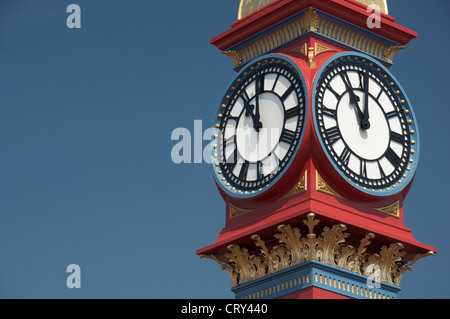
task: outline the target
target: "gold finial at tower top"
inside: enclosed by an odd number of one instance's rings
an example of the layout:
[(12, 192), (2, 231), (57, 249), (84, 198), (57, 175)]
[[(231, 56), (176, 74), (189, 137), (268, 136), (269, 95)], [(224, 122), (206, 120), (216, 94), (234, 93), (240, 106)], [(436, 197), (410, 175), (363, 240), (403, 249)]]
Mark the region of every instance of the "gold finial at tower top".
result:
[[(241, 0), (238, 15), (238, 19), (240, 19), (270, 3), (276, 0)], [(374, 5), (378, 6), (380, 11), (383, 13), (388, 14), (387, 0), (354, 0), (366, 5)]]

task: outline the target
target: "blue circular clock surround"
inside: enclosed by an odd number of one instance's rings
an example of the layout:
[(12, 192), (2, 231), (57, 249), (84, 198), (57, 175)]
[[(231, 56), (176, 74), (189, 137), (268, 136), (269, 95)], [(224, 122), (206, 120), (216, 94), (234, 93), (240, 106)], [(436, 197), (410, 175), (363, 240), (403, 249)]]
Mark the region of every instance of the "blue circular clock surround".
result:
[[(416, 118), (409, 100), (400, 84), (391, 72), (381, 64), (370, 57), (364, 54), (353, 52), (345, 52), (333, 56), (325, 62), (318, 72), (314, 82), (312, 100), (312, 112), (315, 131), (322, 148), (329, 161), (344, 180), (357, 190), (366, 194), (378, 197), (385, 197), (397, 194), (403, 190), (411, 183), (416, 171), (419, 162), (420, 148), (419, 130)], [(343, 170), (336, 156), (330, 153), (329, 141), (325, 141), (322, 137), (324, 133), (324, 125), (319, 125), (319, 117), (323, 115), (319, 109), (319, 96), (322, 82), (330, 75), (330, 70), (349, 63), (356, 66), (360, 65), (374, 74), (378, 74), (380, 82), (391, 91), (389, 95), (393, 104), (397, 107), (402, 110), (405, 121), (406, 129), (409, 135), (409, 143), (406, 158), (402, 158), (403, 171), (388, 185), (365, 185), (357, 180), (358, 177), (351, 177), (351, 170)]]
[[(217, 133), (213, 135), (212, 140), (213, 148), (211, 152), (213, 174), (216, 182), (225, 193), (235, 198), (244, 199), (250, 199), (262, 195), (272, 188), (284, 175), (288, 170), (296, 156), (304, 138), (306, 124), (308, 117), (308, 96), (306, 82), (301, 70), (294, 61), (287, 56), (280, 54), (268, 54), (252, 61), (243, 67), (228, 87), (221, 102), (213, 122), (214, 127)], [(302, 123), (301, 128), (297, 135), (295, 147), (290, 153), (289, 159), (284, 165), (270, 181), (254, 188), (246, 190), (232, 184), (223, 174), (220, 156), (218, 156), (216, 147), (219, 143), (218, 138), (221, 129), (221, 125), (223, 118), (221, 118), (224, 111), (233, 100), (233, 96), (239, 90), (239, 86), (243, 84), (243, 79), (251, 77), (254, 72), (260, 67), (267, 67), (268, 65), (281, 66), (287, 69), (291, 69), (297, 78), (298, 84), (300, 82), (303, 101), (302, 111)]]

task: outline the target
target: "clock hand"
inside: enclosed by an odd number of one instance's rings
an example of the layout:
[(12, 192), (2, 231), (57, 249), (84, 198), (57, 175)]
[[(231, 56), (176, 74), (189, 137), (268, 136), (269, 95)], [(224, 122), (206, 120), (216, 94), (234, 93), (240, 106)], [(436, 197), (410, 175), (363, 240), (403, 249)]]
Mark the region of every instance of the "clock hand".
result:
[(356, 95), (354, 91), (350, 81), (346, 72), (340, 74), (346, 86), (349, 91), (350, 97), (350, 102), (356, 106), (356, 108), (360, 122), (363, 118), (363, 114), (360, 107), (359, 106), (358, 102), (360, 102), (360, 98)]
[(256, 124), (254, 124), (254, 127), (257, 132), (259, 132), (260, 128), (262, 128), (262, 124), (260, 121), (259, 104), (260, 86), (260, 75), (258, 72), (256, 75), (255, 84), (256, 88), (255, 89), (255, 100), (256, 98), (255, 112)]
[(258, 133), (260, 128), (256, 129), (257, 125), (255, 124), (259, 122), (256, 117), (253, 111), (254, 106), (249, 104), (249, 103), (241, 94), (241, 97), (244, 102), (244, 106), (246, 109), (246, 116), (251, 116), (252, 118), (253, 123), (254, 127), (255, 128)]
[(369, 115), (369, 110), (368, 112), (369, 104), (369, 76), (367, 72), (366, 72), (364, 76), (364, 83), (365, 95), (365, 99), (364, 103), (365, 105), (362, 119), (361, 120), (361, 129), (362, 127), (365, 131), (366, 130), (370, 128)]

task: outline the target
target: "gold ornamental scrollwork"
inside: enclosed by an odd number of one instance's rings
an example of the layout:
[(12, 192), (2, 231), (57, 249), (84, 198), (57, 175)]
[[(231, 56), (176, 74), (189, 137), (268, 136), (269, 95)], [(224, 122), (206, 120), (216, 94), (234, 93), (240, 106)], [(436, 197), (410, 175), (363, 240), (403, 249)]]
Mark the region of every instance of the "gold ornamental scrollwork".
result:
[(399, 218), (400, 216), (400, 206), (399, 201), (397, 201), (393, 203), (384, 207), (374, 208), (376, 210), (392, 216)]
[(305, 12), (305, 13), (302, 19), (301, 20), (301, 26), (304, 31), (304, 32), (311, 31), (317, 32), (319, 27), (320, 19), (320, 17), (318, 16), (316, 11), (311, 7)]
[(383, 55), (383, 59), (391, 63), (393, 62), (393, 59), (396, 53), (401, 50), (405, 48), (404, 46), (389, 46), (385, 51)]
[(296, 53), (306, 56), (308, 65), (311, 69), (316, 68), (316, 63), (314, 62), (314, 58), (319, 55), (323, 53), (330, 52), (336, 52), (336, 50), (330, 48), (322, 44), (320, 44), (316, 42), (313, 47), (308, 47), (308, 43), (303, 43), (303, 44), (289, 51), (291, 53)]
[(246, 214), (252, 212), (252, 210), (248, 209), (244, 209), (239, 207), (235, 205), (230, 202), (229, 205), (229, 218), (232, 219)]
[(297, 194), (305, 192), (307, 189), (307, 172), (306, 170), (304, 174), (297, 183), (282, 199), (282, 200)]
[[(273, 236), (278, 241), (274, 244), (272, 239), (264, 240), (258, 233), (250, 237), (260, 249), (258, 254), (250, 254), (248, 248), (230, 244), (227, 248), (229, 252), (222, 256), (206, 255), (200, 255), (201, 258), (207, 258), (213, 260), (229, 273), (233, 287), (258, 279), (296, 265), (313, 260), (369, 277), (374, 275), (375, 270), (379, 271), (379, 279), (384, 282), (398, 286), (405, 271), (412, 270), (412, 265), (423, 257), (433, 255), (432, 251), (422, 254), (417, 254), (413, 260), (408, 262), (404, 261), (406, 254), (402, 243), (393, 243), (381, 246), (380, 251), (369, 254), (366, 251), (375, 235), (369, 232), (360, 241), (357, 249), (347, 243), (347, 239), (350, 235), (347, 231), (346, 225), (340, 224), (329, 226), (325, 225), (318, 236), (315, 231), (320, 221), (314, 213), (309, 213), (303, 221), (309, 230), (305, 237), (299, 228), (291, 225), (279, 225), (277, 229), (278, 233)], [(271, 248), (267, 247), (270, 241)]]
[(341, 196), (328, 185), (325, 181), (316, 170), (316, 190), (320, 192), (328, 194), (336, 197), (343, 198), (342, 196)]
[[(283, 47), (292, 43), (309, 32), (314, 32), (322, 35), (339, 44), (343, 44), (370, 55), (378, 59), (382, 59), (391, 64), (395, 55), (404, 46), (399, 46), (391, 41), (379, 37), (374, 34), (366, 32), (365, 28), (361, 28), (347, 25), (343, 22), (332, 20), (321, 12), (309, 7), (307, 9), (280, 23), (269, 28), (255, 37), (234, 46), (223, 53), (230, 56), (235, 64), (235, 67), (245, 64), (258, 57), (275, 51)], [(313, 58), (319, 54), (324, 52), (324, 48), (320, 44), (315, 47), (298, 48), (308, 59), (310, 67), (314, 66)], [(258, 1), (247, 0), (249, 6), (256, 3)]]
[(231, 58), (234, 65), (235, 68), (241, 64), (242, 64), (242, 58), (239, 53), (239, 52), (231, 50), (227, 50), (229, 51), (224, 51), (221, 53)]

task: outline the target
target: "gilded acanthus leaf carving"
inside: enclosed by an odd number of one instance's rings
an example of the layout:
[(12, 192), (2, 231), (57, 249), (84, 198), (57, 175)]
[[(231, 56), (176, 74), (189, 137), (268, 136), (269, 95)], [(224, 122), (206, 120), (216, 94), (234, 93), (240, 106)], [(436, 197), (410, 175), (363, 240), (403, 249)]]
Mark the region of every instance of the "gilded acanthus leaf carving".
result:
[(322, 243), (323, 255), (320, 261), (327, 264), (332, 265), (336, 265), (335, 258), (336, 253), (338, 252), (341, 245), (350, 234), (343, 232), (348, 228), (342, 224), (335, 224), (331, 228), (325, 227), (322, 233), (322, 239), (323, 237)]
[(367, 248), (371, 243), (371, 239), (372, 239), (376, 236), (372, 233), (369, 233), (365, 235), (365, 236), (360, 242), (360, 244), (357, 252), (355, 256), (354, 257), (354, 264), (351, 269), (346, 269), (356, 273), (361, 274), (361, 268), (364, 262), (369, 255), (365, 253)]
[(212, 255), (201, 254), (199, 257), (202, 258), (206, 258), (214, 261), (217, 263), (221, 266), (221, 270), (225, 270), (229, 273), (231, 280), (232, 284), (232, 288), (238, 285), (239, 280), (238, 276), (240, 271), (239, 270), (239, 269), (234, 266), (235, 265), (230, 263), (228, 264), (222, 263), (216, 256)]
[(255, 244), (261, 248), (261, 254), (265, 261), (268, 268), (267, 271), (269, 273), (273, 273), (280, 270), (287, 268), (290, 264), (290, 259), (285, 247), (279, 246), (274, 247), (270, 250), (267, 248), (265, 243), (258, 234), (251, 237), (254, 241), (255, 239)]
[(398, 269), (403, 257), (406, 255), (406, 252), (400, 251), (405, 247), (400, 243), (392, 243), (389, 247), (385, 246), (382, 247), (380, 253), (380, 262), (379, 264), (381, 272), (381, 276), (382, 280), (387, 282), (393, 284), (393, 275)]
[(302, 19), (301, 20), (301, 25), (304, 32), (311, 31), (317, 32), (319, 27), (320, 17), (319, 17), (314, 9), (310, 7), (305, 13)]
[(397, 272), (394, 273), (393, 280), (394, 284), (399, 286), (400, 284), (401, 279), (404, 273), (408, 270), (412, 271), (412, 265), (419, 260), (427, 256), (433, 256), (435, 252), (431, 251), (429, 251), (423, 254), (417, 254), (414, 259), (410, 262), (403, 265), (399, 268)]
[(345, 244), (350, 234), (345, 232), (348, 228), (342, 224), (337, 224), (323, 227), (321, 234), (317, 236), (314, 230), (320, 221), (315, 218), (315, 213), (309, 213), (303, 221), (308, 228), (309, 233), (302, 237), (300, 228), (289, 225), (278, 225), (278, 233), (274, 235), (278, 242), (270, 241), (270, 246), (257, 234), (251, 236), (255, 243), (255, 248), (259, 247), (259, 253), (255, 255), (250, 254), (247, 248), (236, 245), (229, 245), (227, 248), (229, 252), (219, 258), (229, 262), (223, 263), (217, 256), (203, 255), (199, 257), (205, 257), (215, 261), (221, 265), (222, 270), (226, 270), (230, 275), (233, 287), (237, 286), (256, 279), (261, 278), (298, 264), (313, 260), (321, 262), (372, 278), (376, 274), (381, 281), (399, 286), (403, 273), (412, 269), (412, 265), (418, 260), (434, 253), (430, 252), (418, 255), (408, 263), (402, 261), (406, 254), (402, 243), (392, 243), (388, 246), (382, 246), (378, 253), (368, 254), (366, 251), (375, 235), (371, 233), (366, 234), (360, 241), (358, 248)]
[(240, 284), (259, 278), (265, 275), (265, 262), (261, 256), (249, 255), (247, 248), (242, 248), (238, 245), (230, 245), (226, 248), (231, 252), (224, 256), (229, 259), (229, 263), (236, 269), (232, 269), (239, 274), (238, 279)]
[(292, 265), (300, 264), (305, 261), (303, 256), (301, 247), (298, 244), (301, 238), (300, 229), (295, 227), (294, 228), (290, 225), (281, 225), (277, 227), (280, 233), (273, 236), (279, 240), (279, 241), (286, 249), (289, 253), (290, 257), (290, 261)]
[(355, 253), (355, 249), (353, 246), (347, 245), (349, 246), (343, 246), (339, 251), (339, 252), (336, 257), (336, 265), (337, 267), (352, 271), (352, 269), (355, 269), (356, 263)]

